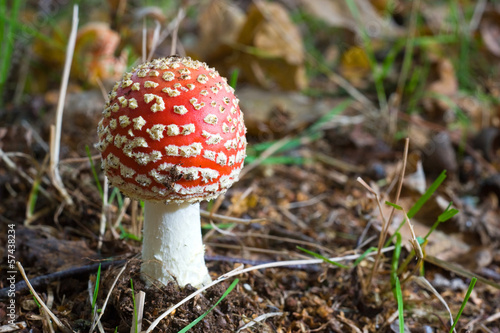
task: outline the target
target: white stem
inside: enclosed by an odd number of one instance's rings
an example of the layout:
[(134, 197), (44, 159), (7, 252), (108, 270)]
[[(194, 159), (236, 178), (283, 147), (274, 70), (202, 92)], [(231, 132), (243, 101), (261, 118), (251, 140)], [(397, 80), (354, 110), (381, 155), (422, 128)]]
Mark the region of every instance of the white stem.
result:
[(188, 284), (198, 288), (211, 282), (204, 259), (204, 247), (202, 241), (199, 203), (173, 204), (154, 203), (145, 201), (144, 210), (143, 249), (142, 254), (143, 263), (141, 269), (143, 279), (147, 281), (158, 281), (164, 284), (174, 280), (182, 287)]

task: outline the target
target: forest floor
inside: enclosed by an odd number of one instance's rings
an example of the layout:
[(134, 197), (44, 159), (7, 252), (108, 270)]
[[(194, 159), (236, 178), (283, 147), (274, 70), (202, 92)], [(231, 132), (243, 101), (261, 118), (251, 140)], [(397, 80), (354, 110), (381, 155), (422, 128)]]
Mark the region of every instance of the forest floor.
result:
[[(6, 28), (2, 51), (10, 47), (9, 72), (2, 72), (2, 103), (0, 114), (0, 332), (37, 332), (68, 331), (133, 332), (139, 292), (145, 292), (141, 325), (143, 332), (164, 312), (197, 290), (189, 286), (181, 290), (174, 284), (146, 287), (140, 276), (142, 205), (105, 186), (99, 155), (94, 146), (106, 92), (128, 67), (140, 61), (143, 21), (148, 34), (147, 52), (155, 57), (171, 53), (171, 35), (178, 34), (178, 51), (213, 65), (235, 85), (248, 129), (248, 155), (240, 180), (219, 200), (202, 203), (202, 223), (207, 265), (214, 281), (232, 270), (301, 259), (287, 267), (270, 267), (238, 273), (195, 296), (162, 319), (154, 331), (176, 333), (207, 313), (189, 332), (449, 332), (457, 318), (456, 332), (500, 332), (500, 61), (500, 7), (487, 1), (444, 3), (348, 0), (343, 4), (332, 0), (253, 2), (223, 0), (143, 7), (128, 1), (109, 2), (100, 9), (82, 3), (80, 28), (65, 103), (58, 169), (71, 204), (61, 194), (50, 174), (51, 130), (55, 118), (72, 8), (54, 1), (50, 10), (35, 5), (3, 10), (0, 17)], [(19, 262), (48, 310), (42, 307), (26, 287)], [(108, 191), (108, 203), (103, 207), (99, 185)], [(155, 30), (171, 34), (155, 42)], [(320, 258), (316, 264), (305, 261)]]

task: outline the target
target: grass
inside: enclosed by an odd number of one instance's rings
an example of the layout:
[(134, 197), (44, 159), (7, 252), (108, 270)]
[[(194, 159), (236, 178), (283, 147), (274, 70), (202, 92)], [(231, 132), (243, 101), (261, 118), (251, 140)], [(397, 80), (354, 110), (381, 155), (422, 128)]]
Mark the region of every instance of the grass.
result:
[[(305, 142), (309, 143), (320, 139), (323, 135), (323, 128), (338, 115), (345, 111), (353, 102), (350, 98), (338, 104), (327, 113), (321, 117), (299, 135), (288, 139), (282, 144), (280, 148), (275, 151), (274, 154), (278, 154), (287, 152), (302, 146)], [(259, 143), (247, 148), (247, 156), (245, 160), (246, 165), (255, 161), (267, 150), (276, 145), (280, 141), (266, 141), (268, 142)], [(264, 164), (303, 164), (310, 160), (303, 157), (287, 156), (268, 156), (259, 163)]]
[(306, 249), (299, 246), (296, 247), (296, 248), (314, 257), (322, 260), (325, 262), (337, 267), (345, 269), (349, 268), (349, 266), (344, 265), (340, 263), (333, 261), (319, 254)]
[(130, 279), (131, 291), (131, 295), (133, 303), (134, 321), (133, 321), (135, 326), (134, 328), (134, 332), (137, 333), (138, 333), (138, 312), (135, 297), (135, 292), (134, 288), (133, 281), (134, 280)]
[(456, 326), (458, 321), (460, 318), (467, 303), (469, 299), (473, 289), (477, 281), (477, 279), (475, 276), (471, 281), (469, 285), (468, 289), (458, 313), (450, 330), (449, 333), (452, 333), (454, 330)]
[[(11, 9), (9, 13), (8, 13), (6, 0), (0, 0), (0, 15), (1, 19), (0, 24), (0, 34), (3, 38), (1, 43), (0, 58), (0, 107), (4, 106), (3, 94), (4, 94), (11, 67), (12, 56), (14, 49), (14, 40), (17, 29), (22, 24), (18, 21), (20, 8), (23, 1), (17, 0), (12, 1)], [(10, 20), (6, 20), (9, 16)]]
[(404, 318), (404, 305), (403, 300), (402, 291), (399, 278), (396, 275), (395, 282), (395, 289), (397, 304), (398, 311), (399, 327), (399, 331), (400, 333), (404, 333), (405, 331)]
[[(412, 219), (415, 215), (431, 197), (446, 178), (446, 170), (443, 170), (437, 178), (431, 185), (410, 209), (407, 214), (408, 218)], [(404, 219), (395, 231), (397, 234), (406, 222)], [(384, 246), (386, 247), (393, 242), (393, 236), (388, 239)], [(387, 205), (392, 203), (386, 202)]]
[[(101, 264), (99, 264), (99, 265), (96, 278), (95, 286), (93, 294), (92, 303), (91, 308), (92, 306), (92, 313), (94, 314), (96, 311), (96, 306), (97, 298), (99, 290), (100, 279), (101, 273)], [(97, 311), (98, 313), (98, 310)]]
[(225, 298), (226, 298), (229, 293), (235, 288), (239, 281), (239, 279), (235, 279), (227, 289), (218, 301), (208, 310), (188, 325), (180, 331), (178, 332), (181, 333), (185, 333), (187, 332), (202, 320), (207, 315), (216, 308), (218, 304)]

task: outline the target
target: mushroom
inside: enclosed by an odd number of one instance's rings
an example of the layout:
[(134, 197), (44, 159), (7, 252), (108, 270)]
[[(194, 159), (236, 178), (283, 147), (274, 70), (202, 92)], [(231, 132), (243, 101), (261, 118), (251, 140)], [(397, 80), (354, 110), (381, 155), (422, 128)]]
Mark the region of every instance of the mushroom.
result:
[(204, 249), (201, 233), (199, 201), (213, 199), (225, 192), (236, 181), (243, 166), (247, 142), (245, 137), (246, 129), (234, 90), (218, 72), (204, 63), (185, 57), (171, 56), (142, 64), (125, 73), (109, 94), (98, 129), (99, 142), (96, 146), (101, 153), (103, 168), (111, 184), (133, 199), (144, 200), (144, 224), (141, 275), (146, 282), (158, 281), (164, 284), (174, 280), (182, 287), (188, 284), (200, 288), (211, 281), (204, 259)]

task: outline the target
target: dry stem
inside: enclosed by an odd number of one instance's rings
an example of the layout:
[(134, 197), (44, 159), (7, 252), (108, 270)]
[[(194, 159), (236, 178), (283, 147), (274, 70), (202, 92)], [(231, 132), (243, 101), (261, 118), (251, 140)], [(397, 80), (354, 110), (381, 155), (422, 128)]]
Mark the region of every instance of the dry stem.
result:
[(73, 205), (73, 201), (65, 188), (60, 175), (58, 167), (60, 155), (60, 145), (61, 137), (62, 119), (66, 94), (73, 56), (77, 34), (78, 20), (78, 5), (74, 5), (73, 12), (72, 26), (67, 48), (66, 52), (66, 56), (58, 102), (56, 113), (55, 125), (51, 125), (51, 138), (50, 161), (50, 172), (53, 184), (63, 197), (66, 204)]

